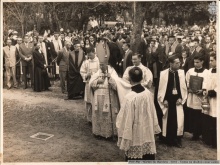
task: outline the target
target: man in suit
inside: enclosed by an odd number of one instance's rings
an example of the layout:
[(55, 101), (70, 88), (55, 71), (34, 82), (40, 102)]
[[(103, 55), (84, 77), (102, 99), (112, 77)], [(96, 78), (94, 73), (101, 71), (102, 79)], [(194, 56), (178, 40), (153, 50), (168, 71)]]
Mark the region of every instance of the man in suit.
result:
[(16, 47), (14, 46), (12, 46), (12, 41), (13, 40), (9, 39), (7, 41), (7, 46), (3, 47), (3, 54), (6, 71), (7, 83), (7, 89), (9, 89), (13, 86), (12, 85), (10, 81), (12, 75), (13, 81), (14, 88), (17, 88), (16, 71), (16, 58), (18, 55), (18, 51)]
[(148, 38), (149, 35), (145, 33), (144, 36), (144, 37), (141, 42), (139, 48), (139, 52), (142, 56), (142, 63), (144, 66), (148, 66), (146, 64), (146, 52), (148, 45), (148, 40), (149, 36)]
[[(62, 45), (63, 48), (65, 45), (65, 40), (66, 42), (64, 33), (62, 33), (60, 34), (60, 38)], [(70, 41), (71, 43), (71, 40)]]
[(189, 42), (189, 47), (190, 51), (189, 56), (186, 60), (185, 63), (184, 68), (185, 74), (189, 69), (194, 67), (194, 58), (198, 53), (197, 54), (195, 47), (196, 49), (195, 44), (196, 43), (192, 42), (190, 44)]
[(69, 58), (71, 43), (70, 41), (66, 41), (65, 44), (65, 45), (58, 53), (57, 61), (57, 65), (59, 66), (60, 84), (60, 85), (62, 92), (62, 93), (66, 93), (67, 89), (66, 91), (65, 84), (65, 79), (67, 78), (69, 69)]
[(207, 69), (209, 69), (209, 55), (207, 54), (205, 54), (205, 50), (200, 46), (200, 42), (199, 39), (195, 38), (197, 39), (194, 39), (195, 47), (196, 52), (200, 55), (204, 57), (204, 62), (203, 67)]
[(22, 43), (19, 47), (19, 54), (21, 58), (22, 64), (23, 77), (24, 85), (24, 89), (28, 88), (27, 87), (27, 75), (28, 73), (30, 74), (31, 84), (32, 88), (34, 83), (33, 79), (33, 75), (32, 62), (32, 58), (34, 46), (33, 43), (29, 43), (29, 37), (26, 35), (24, 38), (24, 43)]
[(122, 48), (124, 51), (125, 52), (124, 57), (121, 62), (122, 70), (122, 76), (125, 70), (128, 66), (132, 66), (133, 65), (132, 62), (132, 55), (133, 53), (131, 49), (130, 48), (130, 44), (128, 43), (124, 43), (122, 47)]
[[(22, 76), (20, 75), (23, 75), (22, 68), (22, 62), (21, 61), (19, 62), (18, 63), (16, 67), (16, 76), (19, 83), (21, 84), (22, 80)], [(18, 37), (17, 40), (17, 44), (14, 46), (18, 49), (17, 50), (19, 54), (19, 47), (22, 42), (22, 38), (20, 37)], [(18, 58), (21, 58), (19, 56), (18, 54)]]
[(175, 43), (175, 36), (169, 36), (168, 38), (168, 42), (165, 47), (165, 52), (167, 56), (168, 56), (170, 52), (174, 53), (176, 49), (177, 43), (176, 41)]

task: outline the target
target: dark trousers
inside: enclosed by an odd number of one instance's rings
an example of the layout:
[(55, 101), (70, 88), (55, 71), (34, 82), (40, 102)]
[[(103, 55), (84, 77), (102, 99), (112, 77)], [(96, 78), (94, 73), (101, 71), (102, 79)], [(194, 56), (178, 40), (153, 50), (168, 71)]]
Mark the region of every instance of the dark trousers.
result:
[(22, 66), (23, 75), (24, 87), (27, 88), (27, 74), (30, 74), (31, 86), (33, 86), (34, 85), (33, 74), (32, 64), (28, 63), (27, 66)]
[(65, 83), (65, 79), (66, 81), (68, 77), (66, 76), (68, 76), (68, 72), (66, 71), (59, 71), (60, 81), (60, 85), (62, 92), (68, 91), (66, 89)]
[(133, 160), (155, 160), (155, 154), (147, 154), (143, 155), (144, 156), (140, 159), (140, 158), (135, 159), (131, 158), (127, 158), (129, 157), (125, 156), (125, 161)]
[(202, 114), (202, 122), (203, 120), (202, 125), (203, 123), (202, 128), (202, 139), (205, 144), (210, 145), (215, 148), (217, 147), (217, 127), (216, 127), (217, 125), (216, 118), (205, 114)]
[(197, 110), (189, 108), (189, 114), (191, 118), (191, 125), (192, 129), (193, 137), (198, 138), (199, 138), (199, 137), (202, 133), (202, 114), (201, 110)]

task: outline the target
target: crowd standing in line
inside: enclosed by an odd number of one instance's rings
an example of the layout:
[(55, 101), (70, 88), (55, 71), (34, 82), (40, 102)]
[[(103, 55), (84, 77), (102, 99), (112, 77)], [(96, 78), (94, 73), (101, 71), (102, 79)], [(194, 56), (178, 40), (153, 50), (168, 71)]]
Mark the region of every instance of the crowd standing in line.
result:
[(217, 144), (216, 125), (217, 76), (216, 65), (216, 28), (212, 21), (209, 25), (201, 26), (196, 25), (183, 27), (177, 25), (161, 26), (148, 25), (144, 21), (141, 42), (136, 53), (130, 49), (130, 44), (132, 27), (128, 27), (120, 22), (113, 27), (104, 27), (93, 26), (85, 32), (76, 30), (72, 31), (62, 29), (58, 32), (45, 31), (42, 35), (35, 31), (27, 33), (22, 39), (16, 31), (10, 31), (3, 49), (4, 66), (7, 89), (23, 87), (24, 90), (29, 87), (38, 92), (49, 90), (51, 78), (59, 80), (61, 91), (68, 100), (84, 99), (87, 119), (92, 125), (92, 131), (95, 136), (108, 138), (118, 136), (118, 147), (125, 151), (126, 160), (137, 159), (155, 159), (156, 150), (154, 134), (158, 134), (159, 139), (169, 146), (182, 147), (181, 140), (185, 132), (192, 133), (192, 140), (196, 141), (200, 139), (206, 144), (211, 145), (216, 148)]

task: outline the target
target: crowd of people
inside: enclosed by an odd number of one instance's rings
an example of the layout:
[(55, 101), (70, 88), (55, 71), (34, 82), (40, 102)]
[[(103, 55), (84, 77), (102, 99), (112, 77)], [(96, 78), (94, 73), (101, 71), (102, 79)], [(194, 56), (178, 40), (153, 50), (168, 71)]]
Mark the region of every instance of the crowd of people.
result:
[(30, 85), (34, 91), (39, 92), (49, 90), (51, 78), (59, 79), (61, 92), (67, 95), (66, 100), (84, 99), (87, 119), (92, 125), (93, 134), (97, 137), (108, 138), (118, 136), (118, 147), (125, 152), (126, 160), (137, 159), (155, 159), (156, 149), (154, 134), (158, 134), (159, 140), (170, 146), (182, 147), (181, 140), (185, 132), (192, 133), (192, 141), (201, 140), (206, 144), (216, 148), (217, 144), (216, 123), (217, 78), (216, 67), (216, 25), (211, 21), (209, 25), (201, 26), (195, 24), (191, 26), (165, 25), (157, 26), (149, 25), (144, 21), (140, 44), (138, 46), (137, 52), (133, 52), (130, 47), (132, 27), (127, 27), (123, 23), (119, 23), (114, 27), (100, 27), (96, 26), (85, 32), (77, 30), (73, 31), (61, 29), (57, 32), (46, 31), (42, 35), (36, 31), (26, 34), (23, 39), (17, 36), (16, 30), (10, 32), (3, 49), (4, 66), (7, 90), (23, 86), (24, 90)]

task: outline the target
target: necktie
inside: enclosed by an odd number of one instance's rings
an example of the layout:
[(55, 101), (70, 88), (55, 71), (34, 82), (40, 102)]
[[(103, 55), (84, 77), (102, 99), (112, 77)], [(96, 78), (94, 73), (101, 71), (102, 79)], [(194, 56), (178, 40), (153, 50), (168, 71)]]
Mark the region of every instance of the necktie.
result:
[(173, 45), (170, 45), (168, 51), (169, 54), (171, 51), (171, 46)]

